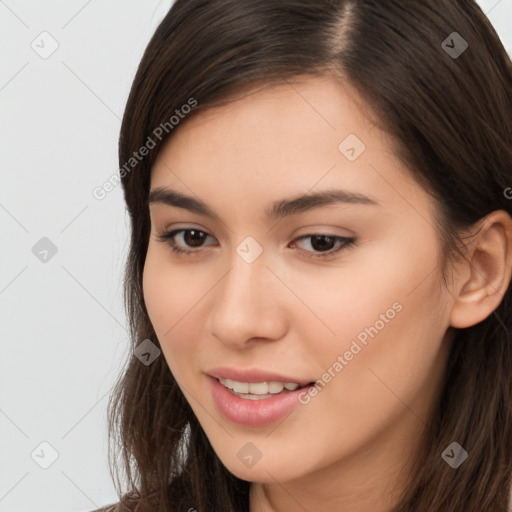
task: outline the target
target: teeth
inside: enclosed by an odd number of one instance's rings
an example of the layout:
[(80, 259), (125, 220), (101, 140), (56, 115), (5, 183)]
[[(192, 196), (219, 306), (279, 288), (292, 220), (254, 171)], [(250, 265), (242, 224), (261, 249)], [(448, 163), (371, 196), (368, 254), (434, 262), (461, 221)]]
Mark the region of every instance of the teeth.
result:
[(280, 393), (284, 388), (284, 384), (280, 382), (269, 382), (268, 385), (269, 393), (273, 394), (278, 393)]
[(269, 390), (269, 387), (267, 382), (263, 382), (259, 383), (249, 383), (248, 389), (249, 387), (248, 393), (259, 395), (261, 395), (268, 394)]
[(233, 381), (230, 379), (219, 379), (224, 386), (230, 389), (233, 389)]
[(240, 382), (236, 381), (233, 381), (233, 390), (238, 393), (249, 393), (249, 383)]
[(294, 391), (301, 386), (297, 383), (268, 382), (248, 383), (226, 379), (218, 378), (220, 383), (227, 388), (232, 390), (237, 393), (256, 395), (277, 394), (282, 392), (285, 388), (290, 391)]

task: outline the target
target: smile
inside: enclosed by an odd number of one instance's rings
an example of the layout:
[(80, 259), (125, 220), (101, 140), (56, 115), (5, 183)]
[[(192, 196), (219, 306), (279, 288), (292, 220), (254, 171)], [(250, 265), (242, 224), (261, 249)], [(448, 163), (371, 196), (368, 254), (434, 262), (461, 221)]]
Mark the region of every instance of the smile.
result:
[(262, 427), (284, 419), (300, 403), (298, 395), (313, 384), (300, 385), (299, 383), (273, 381), (251, 382), (251, 383), (221, 378), (217, 378), (210, 376), (209, 379), (211, 395), (220, 413), (229, 421), (247, 427)]
[(242, 382), (228, 379), (218, 378), (219, 382), (228, 389), (235, 395), (242, 398), (255, 400), (271, 398), (274, 395), (294, 391), (301, 387), (299, 383), (286, 382), (286, 383), (274, 381), (266, 382)]

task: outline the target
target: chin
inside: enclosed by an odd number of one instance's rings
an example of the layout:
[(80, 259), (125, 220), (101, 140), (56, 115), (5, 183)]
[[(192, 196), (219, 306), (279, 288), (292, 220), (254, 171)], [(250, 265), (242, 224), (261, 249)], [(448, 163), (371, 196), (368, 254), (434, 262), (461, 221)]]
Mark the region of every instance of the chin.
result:
[(239, 459), (237, 455), (221, 458), (222, 462), (229, 471), (238, 478), (251, 482), (266, 483), (272, 483), (289, 481), (304, 476), (306, 469), (300, 458), (289, 456), (273, 450), (273, 456), (266, 458), (263, 454), (260, 459), (249, 466), (250, 462), (245, 463)]

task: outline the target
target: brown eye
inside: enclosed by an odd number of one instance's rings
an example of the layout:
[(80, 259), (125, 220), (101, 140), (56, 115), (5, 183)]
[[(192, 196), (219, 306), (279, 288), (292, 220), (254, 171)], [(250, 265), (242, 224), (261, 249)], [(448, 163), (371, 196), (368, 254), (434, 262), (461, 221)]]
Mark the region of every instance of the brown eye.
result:
[[(309, 246), (313, 249), (311, 250), (300, 248), (298, 249), (302, 252), (306, 252), (308, 256), (315, 258), (329, 257), (356, 244), (356, 240), (357, 239), (324, 234), (312, 234), (308, 235), (304, 235), (296, 240), (300, 241), (308, 239), (310, 240)], [(296, 246), (298, 242), (294, 242), (293, 245)]]
[(183, 239), (188, 246), (193, 247), (200, 247), (207, 236), (203, 231), (193, 229), (189, 229), (184, 231), (185, 235), (184, 233)]
[[(175, 253), (192, 256), (194, 253), (198, 253), (199, 249), (203, 247), (203, 242), (209, 237), (214, 238), (207, 233), (201, 230), (191, 228), (189, 229), (179, 229), (157, 235), (157, 238), (161, 241), (166, 242)], [(179, 235), (182, 241), (178, 242), (177, 239)], [(193, 250), (194, 248), (198, 250)]]
[(332, 249), (335, 245), (336, 240), (334, 236), (320, 235), (315, 235), (311, 237), (311, 245), (315, 250), (322, 251), (328, 251)]

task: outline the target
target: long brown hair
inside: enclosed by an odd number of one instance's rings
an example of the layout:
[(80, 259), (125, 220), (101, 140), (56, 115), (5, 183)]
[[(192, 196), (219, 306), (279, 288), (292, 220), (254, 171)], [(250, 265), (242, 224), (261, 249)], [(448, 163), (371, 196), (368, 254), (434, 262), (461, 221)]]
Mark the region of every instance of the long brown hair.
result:
[[(504, 191), (512, 185), (512, 63), (493, 27), (473, 0), (177, 0), (156, 30), (142, 58), (129, 95), (120, 133), (119, 156), (124, 195), (131, 222), (131, 241), (125, 275), (125, 304), (130, 325), (132, 350), (146, 338), (159, 345), (145, 307), (142, 290), (142, 275), (151, 227), (147, 202), (152, 164), (166, 140), (188, 120), (181, 117), (177, 125), (168, 120), (184, 105), (196, 104), (187, 118), (210, 106), (217, 106), (251, 84), (279, 84), (298, 76), (331, 75), (350, 82), (365, 100), (379, 125), (393, 137), (399, 155), (419, 183), (438, 201), (437, 227), (447, 263), (463, 242), (457, 235), (494, 210), (502, 209), (512, 214), (511, 202)], [(481, 323), (466, 329), (455, 329), (455, 336), (441, 395), (429, 421), (425, 441), (427, 450), (409, 487), (393, 512), (507, 512), (512, 476), (512, 353), (511, 349), (512, 309), (510, 285), (499, 307)], [(123, 494), (123, 477), (129, 485), (118, 510), (161, 511), (248, 512), (249, 483), (232, 475), (219, 460), (162, 356), (147, 366), (130, 354), (109, 403), (111, 462), (119, 494)], [(454, 440), (470, 452), (467, 461), (455, 471), (442, 460), (441, 453)], [(130, 160), (150, 139), (157, 144), (143, 159)]]

